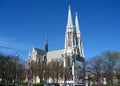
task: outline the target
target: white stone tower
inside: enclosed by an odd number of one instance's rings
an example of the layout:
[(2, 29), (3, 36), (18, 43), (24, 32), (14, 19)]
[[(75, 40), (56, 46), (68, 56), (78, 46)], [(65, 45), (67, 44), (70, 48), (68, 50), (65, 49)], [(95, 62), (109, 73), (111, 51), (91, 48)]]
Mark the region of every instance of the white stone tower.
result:
[(74, 42), (75, 42), (74, 39), (74, 27), (72, 22), (72, 18), (70, 6), (69, 7), (68, 14), (68, 18), (66, 30), (65, 39), (65, 57), (64, 62), (65, 60), (64, 65), (65, 66), (72, 66), (72, 63), (71, 65), (72, 61), (73, 52)]
[(78, 19), (77, 13), (76, 11), (75, 24), (76, 32), (75, 30), (76, 38), (76, 46), (77, 50), (76, 54), (79, 55), (81, 56), (79, 57), (84, 57), (83, 47), (82, 42), (80, 31), (80, 29)]
[(73, 59), (73, 55), (76, 54), (76, 56), (80, 59), (82, 57), (84, 57), (82, 43), (80, 31), (78, 19), (77, 13), (76, 12), (75, 23), (75, 28), (72, 21), (71, 9), (69, 5), (68, 14), (68, 18), (66, 30), (65, 37), (65, 44), (64, 57), (65, 57), (64, 60), (64, 66), (67, 67), (65, 66), (71, 67), (72, 65)]

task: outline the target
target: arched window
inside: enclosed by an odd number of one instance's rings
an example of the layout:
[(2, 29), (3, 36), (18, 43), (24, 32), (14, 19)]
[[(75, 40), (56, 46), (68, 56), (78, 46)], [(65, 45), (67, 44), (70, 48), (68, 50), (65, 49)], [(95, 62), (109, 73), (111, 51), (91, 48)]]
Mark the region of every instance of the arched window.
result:
[(70, 57), (68, 57), (67, 60), (67, 66), (70, 67)]
[(43, 57), (43, 62), (47, 62), (47, 58), (45, 54)]

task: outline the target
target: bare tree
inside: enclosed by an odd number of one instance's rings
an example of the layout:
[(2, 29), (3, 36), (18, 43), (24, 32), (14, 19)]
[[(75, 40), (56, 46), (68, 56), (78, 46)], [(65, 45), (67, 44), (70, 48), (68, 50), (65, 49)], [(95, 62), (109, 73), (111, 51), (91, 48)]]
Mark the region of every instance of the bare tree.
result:
[(50, 66), (50, 76), (53, 80), (54, 83), (56, 76), (55, 64), (56, 65), (54, 58), (49, 64), (50, 64), (49, 68)]
[(119, 76), (119, 72), (115, 69), (119, 69), (119, 65), (120, 61), (119, 58), (120, 60), (120, 53), (119, 52), (105, 51), (105, 52), (98, 56), (93, 57), (89, 60), (86, 62), (88, 63), (86, 69), (90, 71), (94, 75), (96, 80), (99, 81), (99, 79), (105, 77), (107, 79), (107, 83), (112, 83), (113, 81), (113, 76), (115, 76), (115, 73), (118, 73)]
[(102, 73), (103, 61), (101, 57), (100, 56), (96, 56), (92, 58), (89, 60), (88, 70), (89, 69), (92, 73), (93, 74), (95, 75), (95, 79), (98, 81), (100, 81), (101, 73)]
[(49, 65), (50, 71), (50, 77), (54, 80), (52, 81), (57, 81), (57, 83), (59, 78), (63, 78), (64, 74), (63, 62), (59, 59), (54, 59), (49, 63), (50, 67)]
[(115, 70), (118, 65), (117, 62), (118, 64), (118, 58), (119, 60), (120, 54), (117, 52), (107, 51), (103, 53), (104, 63), (103, 69), (104, 67), (103, 72), (104, 70), (104, 75), (107, 79), (107, 81), (108, 83), (112, 83), (113, 81), (113, 76), (115, 76), (115, 71), (117, 70)]
[(34, 61), (32, 61), (28, 63), (28, 68), (26, 69), (28, 81), (28, 84), (34, 83), (33, 82), (34, 79), (36, 84), (37, 69), (37, 63)]
[(19, 80), (20, 83), (21, 79), (23, 82), (23, 78), (19, 78), (23, 76), (22, 75), (24, 71), (25, 65), (23, 65), (22, 60), (18, 57), (14, 56), (10, 56), (2, 55), (0, 57), (0, 78), (1, 78), (3, 83), (15, 83), (15, 80)]
[(69, 72), (72, 70), (68, 67), (64, 67), (64, 82), (66, 82), (68, 80), (72, 80), (72, 72)]
[(38, 62), (37, 67), (37, 74), (39, 78), (41, 83), (43, 82), (44, 74), (44, 64), (40, 62)]
[(49, 80), (50, 74), (50, 66), (48, 62), (48, 64), (44, 63), (44, 82), (48, 83), (47, 82), (48, 78)]

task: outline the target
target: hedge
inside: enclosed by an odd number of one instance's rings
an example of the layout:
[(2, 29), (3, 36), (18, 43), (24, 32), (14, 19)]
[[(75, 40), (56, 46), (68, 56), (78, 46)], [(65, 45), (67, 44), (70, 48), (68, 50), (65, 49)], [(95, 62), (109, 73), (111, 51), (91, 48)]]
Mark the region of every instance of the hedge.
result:
[(36, 84), (31, 85), (33, 86), (44, 86), (44, 84), (36, 83)]

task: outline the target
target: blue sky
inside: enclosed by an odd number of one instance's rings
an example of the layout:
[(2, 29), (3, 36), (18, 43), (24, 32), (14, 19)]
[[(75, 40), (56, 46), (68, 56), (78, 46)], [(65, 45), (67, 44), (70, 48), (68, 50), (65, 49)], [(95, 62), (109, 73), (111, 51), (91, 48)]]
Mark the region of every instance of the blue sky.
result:
[[(65, 34), (67, 22), (68, 10), (68, 6), (70, 3), (71, 7), (72, 14), (73, 24), (75, 20), (75, 12), (77, 11), (78, 15), (83, 44), (85, 57), (89, 58), (96, 55), (101, 53), (102, 52), (107, 50), (116, 51), (120, 51), (120, 39), (119, 41), (120, 35), (120, 1), (118, 0), (0, 0), (0, 46), (6, 46), (4, 47), (14, 48), (10, 49), (0, 47), (0, 52), (5, 53), (13, 54), (14, 56), (17, 52), (18, 53), (20, 57), (26, 60), (28, 59), (28, 53), (32, 50), (33, 46), (42, 49), (44, 49), (46, 35), (48, 36), (49, 50), (63, 49), (64, 47)], [(21, 50), (23, 50), (24, 51), (20, 51), (12, 50), (14, 49)]]

